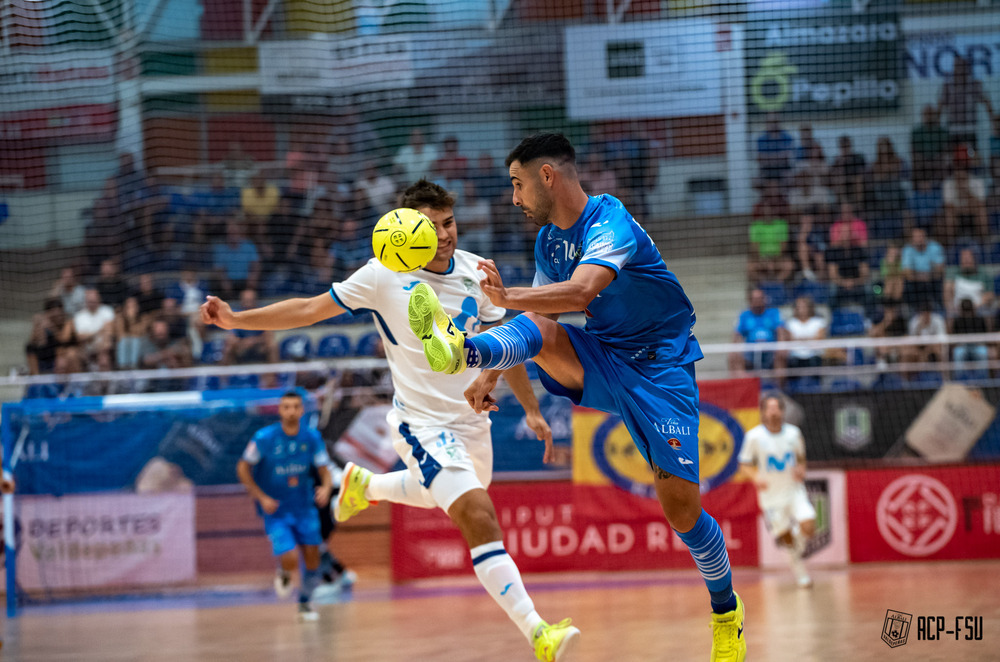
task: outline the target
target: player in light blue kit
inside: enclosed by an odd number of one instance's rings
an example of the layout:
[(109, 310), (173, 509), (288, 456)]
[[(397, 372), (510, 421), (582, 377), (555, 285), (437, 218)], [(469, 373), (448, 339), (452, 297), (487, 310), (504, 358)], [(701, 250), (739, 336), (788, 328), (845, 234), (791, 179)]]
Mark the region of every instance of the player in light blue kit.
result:
[[(274, 555), (280, 560), (281, 567), (275, 580), (275, 589), (282, 598), (291, 593), (290, 576), (300, 565), (297, 547), (301, 548), (305, 568), (300, 584), (298, 615), (299, 621), (316, 621), (318, 617), (309, 604), (312, 592), (320, 581), (320, 557), (319, 546), (322, 542), (319, 518), (313, 503), (325, 508), (329, 503), (332, 487), (332, 478), (329, 468), (331, 462), (324, 443), (317, 431), (301, 424), (304, 409), (301, 395), (289, 391), (279, 401), (280, 422), (260, 429), (248, 444), (237, 466), (238, 477), (256, 503), (257, 510), (263, 519), (265, 531), (271, 542)], [(322, 483), (316, 486), (309, 471), (315, 465)]]
[[(495, 305), (528, 312), (470, 339), (453, 328), (429, 285), (415, 288), (408, 303), (412, 330), (421, 338), (432, 369), (453, 374), (474, 366), (485, 369), (466, 391), (466, 398), (476, 411), (496, 408), (491, 393), (501, 371), (534, 357), (544, 387), (579, 404), (621, 416), (639, 450), (653, 469), (655, 489), (667, 520), (688, 547), (709, 589), (712, 609), (712, 662), (743, 662), (747, 651), (743, 633), (744, 605), (732, 589), (730, 565), (721, 528), (701, 507), (698, 462), (698, 393), (693, 363), (703, 356), (693, 332), (695, 312), (676, 277), (667, 268), (653, 242), (617, 199), (608, 195), (589, 196), (581, 187), (575, 165), (575, 150), (563, 135), (546, 133), (527, 137), (511, 152), (506, 161), (513, 186), (513, 202), (540, 227), (535, 248), (536, 274), (533, 288), (506, 288), (493, 261), (485, 260), (478, 265), (487, 275), (480, 287)], [(587, 320), (583, 329), (555, 322), (559, 313), (585, 311)]]

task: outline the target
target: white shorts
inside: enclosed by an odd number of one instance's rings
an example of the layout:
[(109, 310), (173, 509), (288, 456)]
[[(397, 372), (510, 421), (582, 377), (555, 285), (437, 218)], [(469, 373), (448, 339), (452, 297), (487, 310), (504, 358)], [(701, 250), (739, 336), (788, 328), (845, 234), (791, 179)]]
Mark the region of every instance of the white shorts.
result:
[(792, 530), (794, 524), (815, 519), (816, 515), (815, 510), (810, 501), (804, 485), (799, 484), (785, 499), (771, 501), (761, 505), (767, 527), (772, 536), (777, 538)]
[(441, 426), (413, 425), (400, 421), (396, 411), (392, 409), (387, 416), (392, 434), (394, 448), (413, 476), (424, 489), (428, 491), (437, 505), (446, 512), (457, 498), (472, 489), (485, 489), (490, 485), (492, 476), (492, 443), (490, 431), (491, 423), (488, 417), (476, 417), (468, 423), (457, 423)]

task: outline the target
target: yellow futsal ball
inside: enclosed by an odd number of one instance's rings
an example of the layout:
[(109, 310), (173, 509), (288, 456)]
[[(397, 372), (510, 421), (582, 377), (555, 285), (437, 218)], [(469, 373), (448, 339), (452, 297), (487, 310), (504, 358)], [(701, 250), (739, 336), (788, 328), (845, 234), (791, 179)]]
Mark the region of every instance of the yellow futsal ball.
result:
[(393, 271), (403, 273), (414, 271), (425, 267), (435, 256), (437, 249), (437, 234), (433, 222), (421, 212), (410, 208), (397, 208), (381, 217), (374, 228), (372, 236), (372, 244), (374, 255), (384, 266)]

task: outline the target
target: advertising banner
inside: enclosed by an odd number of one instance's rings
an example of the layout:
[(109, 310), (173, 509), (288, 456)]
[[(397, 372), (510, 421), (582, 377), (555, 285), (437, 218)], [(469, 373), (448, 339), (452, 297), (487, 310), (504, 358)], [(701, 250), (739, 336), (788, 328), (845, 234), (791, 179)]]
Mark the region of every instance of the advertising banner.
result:
[(567, 74), (567, 105), (570, 120), (622, 119), (712, 115), (722, 113), (722, 79), (719, 50), (728, 41), (717, 39), (718, 27), (710, 21), (697, 19), (658, 21), (610, 25), (569, 26), (565, 32), (565, 58)]
[(747, 17), (746, 57), (748, 101), (751, 112), (827, 112), (893, 110), (898, 108), (901, 96), (902, 58), (902, 37), (896, 3), (892, 0), (877, 0), (866, 2), (838, 1), (794, 4), (762, 3), (750, 4)]
[(997, 558), (1000, 554), (1000, 464), (952, 467), (930, 467), (848, 471), (847, 486), (850, 557), (851, 562)]
[(909, 78), (914, 81), (932, 79), (939, 83), (951, 75), (956, 57), (962, 57), (969, 61), (971, 77), (986, 82), (1000, 78), (1000, 32), (982, 32), (956, 33), (948, 31), (937, 31), (928, 33), (910, 34), (906, 35), (905, 52), (906, 69)]
[[(658, 501), (612, 487), (582, 486), (564, 482), (496, 483), (489, 488), (504, 534), (505, 547), (522, 572), (547, 572), (575, 570), (695, 569), (688, 549), (667, 524)], [(465, 574), (473, 571), (468, 547), (449, 518), (439, 510), (416, 509), (392, 504), (392, 575), (395, 582), (433, 576)], [(726, 537), (732, 566), (754, 566), (758, 563), (755, 496), (751, 485), (740, 483), (723, 486), (702, 498), (705, 509), (717, 519)]]
[[(848, 563), (847, 523), (845, 491), (846, 479), (843, 471), (822, 471), (808, 470), (806, 480), (806, 488), (811, 502), (816, 511), (816, 533), (808, 542), (805, 552), (805, 556), (809, 565), (842, 565)], [(786, 552), (775, 543), (761, 515), (758, 520), (760, 567), (783, 569), (788, 568), (788, 557)]]
[[(758, 399), (759, 395), (759, 381), (754, 379), (700, 381), (699, 466), (703, 491), (709, 491), (725, 483), (738, 469), (737, 459), (745, 431), (759, 423)], [(618, 416), (575, 406), (573, 417), (573, 479), (577, 484), (598, 485), (615, 485), (629, 492), (650, 497), (654, 497), (652, 472), (642, 456), (636, 449), (629, 433)]]
[(192, 492), (150, 495), (124, 494), (98, 494), (57, 497), (23, 497), (18, 499), (18, 518), (21, 524), (17, 575), (19, 583), (26, 589), (72, 589), (102, 586), (176, 583), (193, 579), (195, 574), (194, 500)]
[(114, 104), (115, 100), (114, 59), (111, 51), (83, 50), (78, 51), (16, 52), (0, 56), (0, 100), (4, 114), (58, 107)]

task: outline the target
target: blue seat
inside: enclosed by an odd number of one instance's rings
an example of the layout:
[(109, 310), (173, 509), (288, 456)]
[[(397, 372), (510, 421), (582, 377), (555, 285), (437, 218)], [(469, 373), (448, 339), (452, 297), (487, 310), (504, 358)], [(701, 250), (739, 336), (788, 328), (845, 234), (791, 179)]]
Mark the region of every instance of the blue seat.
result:
[(236, 375), (229, 375), (227, 382), (227, 388), (233, 389), (248, 388), (257, 388), (259, 384), (259, 376), (256, 374), (240, 374)]
[(829, 297), (829, 286), (825, 283), (813, 281), (803, 281), (794, 288), (793, 294), (793, 298), (797, 298), (803, 296), (808, 296), (817, 304), (824, 304), (828, 303)]
[(327, 335), (320, 339), (316, 352), (316, 356), (320, 358), (334, 358), (347, 356), (350, 352), (351, 344), (349, 337), (343, 334), (334, 333)]
[(815, 376), (805, 376), (801, 377), (789, 378), (786, 383), (786, 391), (790, 394), (797, 393), (801, 394), (810, 393), (823, 392), (823, 387), (820, 378)]
[(282, 339), (279, 346), (279, 355), (282, 361), (287, 361), (302, 360), (311, 358), (312, 352), (312, 343), (310, 337), (304, 334), (293, 334)]
[(992, 264), (1000, 264), (1000, 239), (992, 242), (985, 258), (985, 262)]
[(923, 372), (916, 373), (910, 383), (911, 387), (922, 388), (940, 386), (943, 382), (943, 378), (940, 372), (934, 371), (921, 371)]
[(830, 329), (830, 337), (856, 336), (864, 334), (866, 329), (864, 316), (860, 312), (838, 309), (833, 311)]
[(848, 392), (861, 390), (862, 386), (859, 381), (845, 377), (835, 377), (830, 383), (827, 390), (831, 392)]
[(370, 332), (360, 337), (355, 348), (355, 354), (361, 356), (376, 356), (381, 340), (378, 332)]
[(788, 294), (784, 284), (777, 282), (761, 282), (758, 287), (763, 291), (767, 298), (769, 305), (774, 306), (782, 306), (788, 303)]
[(215, 338), (204, 343), (200, 358), (201, 363), (206, 364), (216, 364), (222, 361), (225, 342), (225, 338)]
[(903, 388), (903, 381), (899, 373), (881, 373), (873, 384), (873, 390), (897, 390)]

